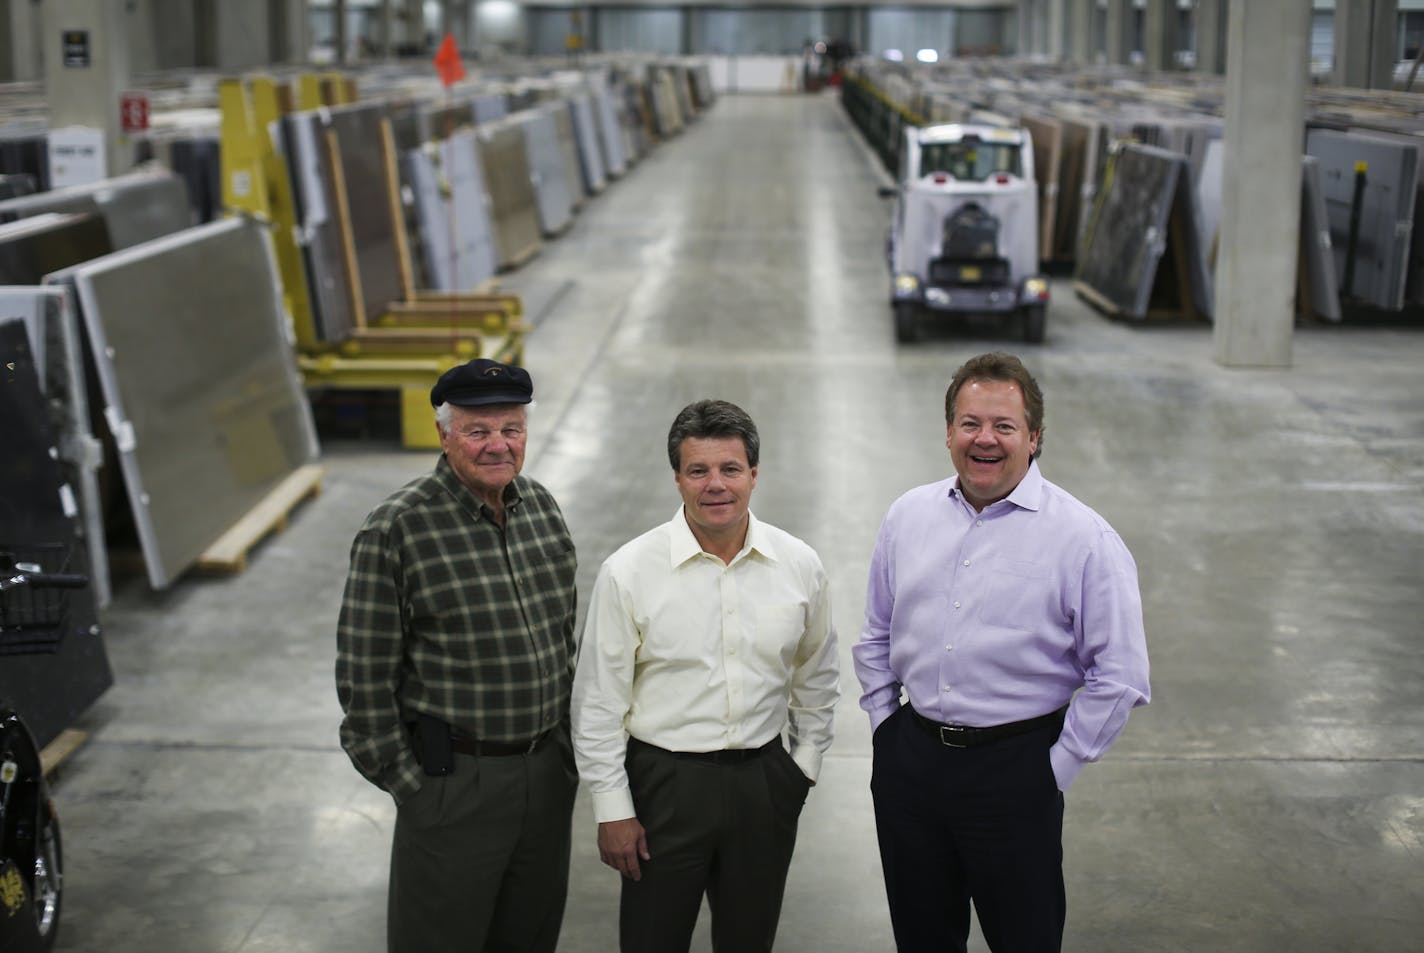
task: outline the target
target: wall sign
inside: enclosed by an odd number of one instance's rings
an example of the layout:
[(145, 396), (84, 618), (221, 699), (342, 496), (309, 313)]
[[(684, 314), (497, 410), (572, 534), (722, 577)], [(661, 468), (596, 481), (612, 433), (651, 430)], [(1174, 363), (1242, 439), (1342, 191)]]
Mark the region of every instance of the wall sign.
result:
[(89, 37), (89, 30), (64, 30), (62, 34), (62, 60), (65, 67), (81, 67), (88, 68), (91, 64), (91, 57)]

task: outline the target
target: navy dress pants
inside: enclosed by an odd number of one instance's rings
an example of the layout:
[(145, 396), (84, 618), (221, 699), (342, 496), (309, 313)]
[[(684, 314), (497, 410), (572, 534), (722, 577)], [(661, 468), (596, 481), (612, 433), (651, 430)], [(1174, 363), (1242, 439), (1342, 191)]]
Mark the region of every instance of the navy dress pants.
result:
[(1057, 953), (1061, 947), (1066, 908), (1062, 866), (1063, 795), (1058, 791), (1048, 755), (1060, 729), (1052, 725), (980, 745), (960, 748), (946, 746), (919, 723), (907, 705), (888, 718), (874, 733), (871, 785), (881, 857), (898, 953), (963, 953), (966, 949), (971, 901), (986, 940), (994, 953)]

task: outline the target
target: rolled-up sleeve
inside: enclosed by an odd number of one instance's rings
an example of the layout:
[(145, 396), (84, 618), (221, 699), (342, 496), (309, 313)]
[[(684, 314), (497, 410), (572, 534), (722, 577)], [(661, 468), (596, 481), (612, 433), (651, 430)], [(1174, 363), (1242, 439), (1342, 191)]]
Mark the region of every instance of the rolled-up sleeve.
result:
[(1150, 702), (1149, 665), (1136, 565), (1125, 544), (1115, 532), (1104, 532), (1085, 560), (1075, 607), (1075, 634), (1079, 664), (1083, 671), (1083, 686), (1070, 703), (1061, 735), (1049, 753), (1060, 790), (1067, 790), (1085, 763), (1098, 761), (1124, 729), (1131, 709)]
[(840, 695), (837, 638), (832, 619), (828, 580), (822, 568), (818, 565), (812, 578), (808, 598), (807, 624), (795, 657), (790, 693), (788, 738), (792, 756), (807, 778), (814, 782), (818, 779), (823, 756), (832, 743), (834, 710)]
[(900, 703), (901, 685), (890, 665), (890, 630), (894, 599), (894, 588), (890, 555), (893, 550), (893, 531), (891, 517), (887, 515), (882, 524), (872, 556), (868, 578), (864, 624), (859, 641), (852, 649), (855, 670), (862, 689), (860, 705), (870, 716), (872, 731), (896, 710)]

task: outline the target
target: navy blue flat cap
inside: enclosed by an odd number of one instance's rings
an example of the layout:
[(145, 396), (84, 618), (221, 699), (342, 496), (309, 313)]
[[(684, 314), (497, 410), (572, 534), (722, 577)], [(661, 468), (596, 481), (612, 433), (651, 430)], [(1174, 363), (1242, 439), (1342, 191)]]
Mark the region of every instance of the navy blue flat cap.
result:
[(526, 404), (532, 401), (532, 382), (527, 370), (480, 357), (446, 371), (433, 386), (430, 396), (431, 404), (436, 407), (443, 403), (466, 407), (496, 404)]

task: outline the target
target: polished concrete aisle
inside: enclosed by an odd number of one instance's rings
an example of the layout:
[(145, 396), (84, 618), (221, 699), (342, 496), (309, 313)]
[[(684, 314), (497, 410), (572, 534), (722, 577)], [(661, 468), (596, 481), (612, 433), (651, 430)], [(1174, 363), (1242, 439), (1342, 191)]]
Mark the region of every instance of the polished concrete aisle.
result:
[[(1224, 369), (1212, 361), (1210, 327), (1119, 325), (1086, 308), (1058, 281), (1045, 344), (1028, 348), (990, 324), (946, 327), (912, 348), (893, 343), (882, 254), (888, 206), (875, 196), (878, 173), (832, 98), (729, 97), (585, 207), (572, 229), (506, 282), (525, 296), (538, 323), (526, 354), (538, 397), (527, 469), (558, 495), (579, 548), (581, 593), (612, 548), (672, 514), (678, 502), (663, 448), (671, 416), (693, 398), (726, 397), (758, 419), (764, 448), (753, 510), (816, 546), (831, 574), (844, 671), (837, 739), (804, 814), (777, 949), (791, 953), (892, 951), (868, 794), (869, 732), (848, 658), (860, 625), (867, 560), (883, 509), (905, 488), (949, 474), (941, 401), (952, 370), (970, 355), (996, 347), (1020, 351), (1047, 394), (1044, 473), (1099, 510), (1123, 535), (1139, 562), (1153, 666), (1154, 704), (1136, 712), (1104, 763), (1086, 768), (1066, 798), (1069, 953), (1399, 951), (1420, 949), (1424, 912), (1424, 328), (1318, 326), (1299, 330), (1289, 370)], [(64, 765), (56, 793), (64, 823), (67, 887), (59, 949), (126, 953), (374, 953), (381, 950), (392, 805), (355, 773), (337, 744), (333, 633), (350, 539), (369, 507), (434, 460), (389, 444), (328, 442), (324, 490), (234, 578), (186, 579), (162, 595), (131, 578), (104, 619), (118, 682), (84, 723), (92, 738)], [(598, 863), (587, 794), (579, 795), (564, 952), (615, 950), (617, 876)]]

